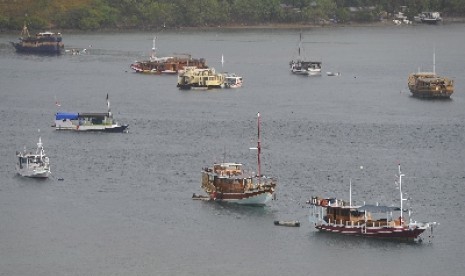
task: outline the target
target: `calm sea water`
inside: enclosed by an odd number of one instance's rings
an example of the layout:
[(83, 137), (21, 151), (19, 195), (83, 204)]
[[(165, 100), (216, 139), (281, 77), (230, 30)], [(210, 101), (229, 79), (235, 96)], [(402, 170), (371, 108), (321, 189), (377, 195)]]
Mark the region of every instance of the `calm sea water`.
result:
[[(244, 87), (234, 90), (178, 91), (175, 76), (140, 75), (130, 72), (129, 63), (148, 57), (154, 33), (63, 34), (66, 48), (88, 48), (87, 55), (47, 57), (16, 54), (8, 42), (16, 39), (15, 35), (0, 35), (0, 174), (0, 275), (341, 275), (393, 275), (462, 275), (464, 270), (465, 238), (461, 230), (465, 219), (465, 122), (464, 66), (465, 25), (317, 28), (303, 31), (305, 55), (323, 60), (323, 71), (341, 72), (341, 76), (302, 77), (289, 74), (288, 63), (295, 55), (300, 30), (256, 30), (168, 31), (157, 33), (159, 54), (186, 53), (206, 58), (209, 65), (220, 71), (235, 72), (244, 77)], [(406, 175), (404, 186), (416, 221), (439, 221), (432, 243), (410, 244), (342, 237), (317, 233), (308, 221), (308, 209), (304, 202), (314, 195), (347, 198), (350, 178), (353, 184), (353, 199), (359, 202), (398, 204), (398, 192), (394, 183), (399, 161)], [(222, 160), (242, 162), (248, 167), (255, 168), (256, 153), (247, 149), (256, 145), (256, 112), (262, 113), (263, 171), (279, 179), (277, 199), (264, 208), (231, 206), (191, 200), (192, 193), (200, 193), (200, 169)], [(129, 134), (68, 133), (51, 129), (55, 111), (105, 112), (108, 92), (115, 117), (121, 122), (130, 124)], [(455, 79), (455, 92), (448, 101), (428, 101), (411, 98), (406, 85), (408, 74), (419, 69), (432, 70), (435, 51), (437, 72)], [(43, 181), (24, 179), (14, 175), (15, 151), (24, 147), (33, 148), (38, 138), (38, 130), (52, 163), (53, 178)], [(275, 227), (273, 220), (301, 220), (301, 228)], [(58, 109), (55, 105), (55, 98), (62, 104)]]

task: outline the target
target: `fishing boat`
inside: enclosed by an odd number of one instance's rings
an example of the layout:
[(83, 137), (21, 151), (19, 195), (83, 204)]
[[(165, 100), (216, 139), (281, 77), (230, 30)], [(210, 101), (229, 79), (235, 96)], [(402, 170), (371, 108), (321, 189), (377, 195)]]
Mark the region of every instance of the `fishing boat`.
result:
[(298, 46), (298, 54), (297, 58), (290, 61), (289, 66), (290, 64), (290, 69), (293, 74), (312, 76), (315, 75), (321, 75), (321, 71), (322, 63), (321, 61), (309, 60), (308, 60), (302, 56), (303, 49), (302, 42), (302, 34), (300, 34), (300, 38)]
[(154, 37), (153, 42), (152, 53), (149, 59), (144, 61), (137, 61), (131, 64), (129, 67), (137, 73), (160, 74), (177, 74), (187, 66), (191, 66), (203, 69), (208, 67), (204, 58), (200, 58), (198, 59), (194, 58), (189, 54), (177, 54), (172, 56), (162, 57), (157, 57), (156, 52), (156, 37)]
[(433, 57), (433, 72), (419, 72), (410, 74), (408, 78), (408, 86), (410, 91), (414, 97), (422, 98), (441, 99), (448, 99), (453, 94), (454, 90), (454, 81), (449, 78), (437, 75), (435, 68), (435, 54)]
[(243, 168), (243, 164), (234, 162), (228, 163), (224, 162), (215, 164), (210, 168), (204, 168), (202, 171), (202, 182), (201, 187), (208, 195), (211, 201), (233, 203), (245, 205), (264, 205), (271, 200), (276, 188), (277, 182), (274, 178), (262, 175), (260, 157), (261, 152), (260, 131), (260, 115), (259, 112), (257, 116), (258, 126), (258, 138), (257, 147), (252, 149), (257, 149), (258, 168), (257, 172), (247, 171)]
[(37, 144), (37, 148), (35, 153), (31, 152), (27, 152), (26, 148), (22, 151), (16, 152), (17, 160), (16, 166), (16, 170), (17, 174), (24, 177), (37, 178), (48, 178), (51, 174), (49, 157), (45, 153), (41, 139), (39, 136), (39, 140)]
[(178, 80), (177, 87), (182, 90), (195, 89), (205, 90), (215, 88), (223, 88), (225, 84), (225, 75), (221, 73), (217, 73), (214, 68), (202, 69), (195, 67), (190, 66), (183, 69), (178, 75)]
[(243, 78), (239, 76), (238, 76), (234, 73), (224, 73), (225, 80), (224, 83), (224, 87), (227, 88), (238, 88), (242, 87), (243, 82)]
[(127, 132), (128, 125), (126, 124), (121, 125), (116, 121), (114, 120), (112, 112), (111, 112), (109, 99), (107, 93), (107, 112), (101, 113), (87, 113), (65, 112), (57, 112), (55, 115), (55, 122), (53, 126), (57, 130), (87, 131), (114, 132)]
[[(308, 202), (312, 207), (310, 218), (310, 222), (314, 224), (316, 229), (320, 231), (350, 236), (356, 236), (406, 241), (422, 241), (421, 235), (428, 229), (430, 229), (430, 237), (432, 237), (433, 226), (435, 226), (437, 222), (418, 222), (412, 220), (410, 210), (403, 209), (403, 202), (408, 199), (403, 197), (402, 188), (402, 179), (403, 175), (399, 164), (398, 179), (397, 183), (400, 193), (400, 206), (362, 205), (353, 205), (351, 191), (352, 186), (350, 184), (350, 193), (349, 202), (334, 198), (326, 198), (314, 197)], [(403, 214), (408, 211), (408, 216)]]
[(11, 42), (17, 52), (22, 53), (50, 54), (59, 54), (64, 50), (64, 45), (62, 41), (62, 37), (61, 33), (45, 32), (39, 32), (34, 36), (30, 36), (26, 23), (23, 27), (18, 42)]

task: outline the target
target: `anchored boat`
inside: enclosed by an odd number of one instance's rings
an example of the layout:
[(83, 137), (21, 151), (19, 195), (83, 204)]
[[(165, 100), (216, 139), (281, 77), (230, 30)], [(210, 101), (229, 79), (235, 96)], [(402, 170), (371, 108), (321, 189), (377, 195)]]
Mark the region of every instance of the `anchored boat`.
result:
[(37, 148), (35, 153), (26, 151), (26, 147), (22, 152), (16, 152), (17, 160), (16, 167), (16, 171), (19, 175), (24, 177), (39, 178), (48, 178), (51, 174), (49, 157), (45, 153), (41, 139), (39, 136), (39, 141), (37, 144)]
[(177, 87), (184, 90), (193, 89), (201, 89), (203, 90), (215, 88), (223, 88), (225, 85), (225, 75), (221, 73), (216, 73), (215, 68), (201, 69), (194, 67), (190, 66), (186, 67), (179, 73)]
[(400, 206), (360, 205), (352, 205), (351, 195), (349, 202), (334, 198), (327, 198), (313, 197), (309, 203), (312, 207), (310, 218), (310, 222), (314, 223), (316, 229), (323, 232), (337, 233), (342, 235), (389, 239), (407, 241), (422, 241), (420, 235), (430, 228), (432, 238), (433, 227), (437, 222), (421, 222), (413, 221), (408, 210), (408, 217), (404, 216), (403, 201), (408, 200), (403, 197), (402, 188), (402, 173), (399, 165), (398, 183), (400, 194)]
[(321, 71), (322, 61), (308, 60), (301, 56), (301, 52), (303, 51), (302, 40), (302, 34), (300, 34), (300, 37), (298, 49), (298, 55), (296, 59), (290, 61), (289, 66), (290, 64), (290, 69), (293, 74), (304, 75), (310, 75), (308, 76), (316, 75), (321, 75)]
[(261, 152), (260, 133), (260, 115), (258, 112), (258, 137), (257, 148), (252, 148), (257, 150), (258, 168), (258, 172), (249, 172), (243, 169), (243, 164), (239, 163), (219, 163), (215, 164), (210, 168), (204, 168), (202, 171), (202, 188), (208, 195), (211, 200), (215, 201), (233, 203), (247, 205), (264, 205), (272, 199), (277, 183), (276, 179), (262, 175), (261, 170), (260, 156)]
[(126, 132), (128, 127), (127, 124), (122, 125), (115, 121), (111, 112), (109, 99), (107, 93), (107, 103), (108, 111), (104, 113), (81, 113), (59, 112), (55, 114), (55, 123), (53, 126), (57, 130), (87, 131), (115, 132)]
[(442, 98), (448, 99), (453, 94), (454, 90), (454, 81), (446, 77), (440, 76), (437, 75), (435, 69), (435, 55), (433, 55), (433, 72), (419, 72), (410, 74), (408, 78), (408, 86), (410, 91), (414, 97), (423, 98), (434, 98), (438, 99)]
[(64, 45), (62, 41), (62, 37), (61, 33), (46, 32), (42, 32), (38, 33), (34, 36), (30, 36), (28, 29), (25, 23), (19, 38), (19, 42), (10, 42), (15, 48), (17, 52), (25, 53), (48, 54), (59, 54), (64, 50)]
[(156, 37), (154, 37), (153, 42), (152, 53), (149, 59), (144, 61), (137, 61), (130, 65), (131, 69), (138, 73), (161, 74), (177, 74), (187, 66), (191, 66), (203, 69), (208, 67), (204, 58), (197, 59), (192, 57), (190, 54), (178, 54), (173, 56), (163, 57), (157, 57), (156, 52)]

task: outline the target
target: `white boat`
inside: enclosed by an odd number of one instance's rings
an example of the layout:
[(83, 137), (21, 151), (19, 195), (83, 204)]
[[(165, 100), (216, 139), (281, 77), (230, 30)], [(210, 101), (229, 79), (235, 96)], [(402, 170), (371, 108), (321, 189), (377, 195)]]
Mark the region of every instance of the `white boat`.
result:
[(311, 76), (320, 75), (321, 75), (321, 67), (322, 63), (321, 61), (307, 60), (301, 56), (302, 51), (303, 53), (302, 40), (302, 34), (300, 34), (300, 37), (298, 49), (298, 58), (294, 59), (289, 63), (291, 72), (294, 74)]
[(16, 152), (17, 160), (16, 167), (16, 171), (19, 175), (24, 177), (39, 178), (47, 178), (51, 175), (49, 158), (46, 156), (40, 136), (37, 144), (37, 148), (35, 153), (26, 151), (26, 147), (22, 152)]
[(435, 24), (437, 24), (442, 21), (442, 19), (439, 12), (423, 12), (414, 17), (414, 21), (418, 23)]
[(224, 87), (227, 88), (237, 88), (242, 87), (243, 82), (243, 78), (242, 77), (238, 76), (234, 73), (226, 73), (224, 74), (225, 78)]
[(107, 103), (108, 111), (103, 113), (87, 113), (65, 112), (57, 112), (55, 115), (55, 123), (53, 126), (57, 130), (89, 131), (112, 132), (127, 132), (128, 124), (121, 125), (113, 119), (112, 113), (110, 109), (110, 104), (107, 93)]

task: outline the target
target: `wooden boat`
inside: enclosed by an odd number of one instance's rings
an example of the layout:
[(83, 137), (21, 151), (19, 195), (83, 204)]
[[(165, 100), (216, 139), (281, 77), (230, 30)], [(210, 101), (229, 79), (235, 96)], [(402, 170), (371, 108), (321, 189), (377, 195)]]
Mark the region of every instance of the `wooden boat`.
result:
[(419, 72), (410, 74), (408, 78), (408, 86), (410, 91), (414, 97), (423, 98), (450, 98), (454, 91), (454, 81), (446, 77), (438, 76), (435, 71), (435, 54), (433, 57), (433, 72)]
[(62, 37), (61, 33), (43, 32), (38, 33), (34, 36), (30, 36), (28, 29), (25, 23), (19, 38), (19, 42), (10, 42), (15, 48), (17, 52), (24, 53), (47, 54), (59, 54), (64, 50), (64, 45), (62, 41)]
[(202, 171), (202, 182), (201, 186), (208, 195), (210, 200), (214, 201), (241, 204), (244, 205), (264, 205), (272, 199), (277, 183), (275, 179), (261, 174), (261, 169), (260, 156), (261, 152), (260, 133), (260, 115), (259, 112), (257, 116), (258, 124), (258, 139), (257, 146), (258, 172), (249, 172), (243, 169), (243, 165), (239, 163), (226, 163), (226, 162), (214, 164), (212, 168), (204, 168)]
[(434, 72), (419, 72), (410, 74), (408, 80), (408, 86), (410, 91), (414, 97), (425, 98), (450, 98), (454, 91), (454, 81), (448, 78), (436, 75)]
[(53, 126), (57, 130), (87, 131), (114, 132), (127, 132), (128, 125), (126, 124), (122, 125), (115, 121), (111, 112), (109, 99), (107, 93), (107, 103), (108, 111), (103, 113), (87, 113), (65, 112), (59, 112), (55, 114), (55, 123)]
[(35, 153), (31, 152), (27, 152), (25, 148), (23, 152), (16, 152), (18, 162), (16, 164), (16, 171), (20, 176), (34, 178), (48, 178), (51, 174), (49, 157), (45, 153), (42, 142), (40, 136), (37, 144), (37, 148)]
[(138, 73), (161, 74), (177, 74), (186, 67), (191, 66), (203, 69), (208, 67), (206, 64), (206, 60), (202, 58), (198, 59), (192, 58), (190, 54), (178, 54), (173, 56), (163, 57), (156, 57), (156, 37), (154, 37), (153, 42), (152, 53), (149, 59), (144, 61), (137, 61), (129, 66), (131, 69)]
[(184, 90), (191, 89), (204, 89), (219, 88), (223, 88), (225, 84), (225, 75), (221, 73), (216, 73), (215, 68), (202, 69), (195, 67), (188, 66), (183, 69), (178, 75), (178, 80), (177, 87)]
[[(431, 231), (436, 222), (421, 222), (413, 221), (410, 216), (410, 210), (407, 218), (404, 214), (403, 203), (406, 199), (403, 197), (402, 188), (402, 173), (399, 165), (398, 185), (400, 192), (400, 206), (361, 205), (353, 205), (351, 195), (349, 202), (334, 198), (327, 198), (313, 197), (309, 203), (312, 205), (310, 220), (319, 231), (351, 236), (356, 236), (406, 241), (421, 241), (422, 239), (420, 235), (428, 229)], [(398, 213), (398, 217), (394, 214)]]
[(290, 61), (289, 66), (290, 64), (290, 69), (293, 74), (312, 76), (313, 75), (320, 75), (321, 73), (322, 62), (320, 61), (308, 60), (301, 56), (302, 50), (303, 52), (302, 41), (302, 34), (300, 34), (300, 38), (298, 48), (298, 54), (297, 58)]

